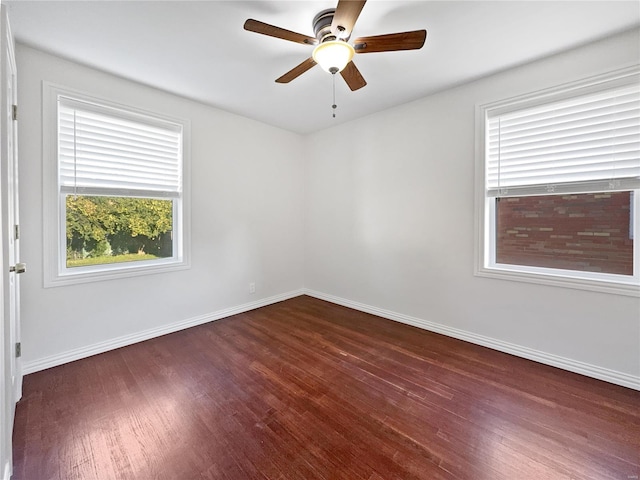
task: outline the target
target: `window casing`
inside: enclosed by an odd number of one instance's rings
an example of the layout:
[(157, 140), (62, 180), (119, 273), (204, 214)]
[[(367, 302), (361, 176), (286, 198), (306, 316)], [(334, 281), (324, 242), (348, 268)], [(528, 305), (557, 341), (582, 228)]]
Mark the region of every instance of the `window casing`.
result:
[[(188, 268), (189, 199), (188, 195), (189, 125), (187, 121), (124, 106), (45, 82), (43, 86), (44, 173), (44, 283), (46, 287), (79, 283)], [(160, 255), (130, 255), (131, 261), (114, 263), (110, 260), (77, 264), (68, 260), (68, 248), (72, 248), (67, 227), (67, 206), (79, 200), (103, 204), (108, 203), (128, 202), (130, 211), (144, 205), (165, 209), (165, 225), (161, 235), (156, 232), (148, 234), (165, 238), (164, 245), (155, 247)], [(144, 237), (135, 231), (132, 238), (121, 239), (119, 246)], [(129, 215), (111, 212), (112, 219), (124, 224), (121, 217)], [(110, 252), (111, 245), (105, 242)]]
[[(476, 176), (476, 275), (636, 296), (640, 295), (640, 249), (637, 241), (640, 188), (640, 68), (633, 67), (536, 93), (477, 107)], [(627, 260), (630, 253), (632, 266), (606, 268), (602, 259), (608, 257)], [(604, 212), (614, 199), (618, 209), (614, 215)], [(508, 244), (510, 256), (497, 252)], [(510, 221), (510, 231), (498, 230)], [(576, 224), (573, 233), (565, 231), (572, 224)], [(626, 225), (619, 217), (628, 213)], [(519, 247), (522, 258), (513, 258)], [(611, 225), (615, 216), (619, 224)], [(521, 221), (512, 222), (520, 214)]]

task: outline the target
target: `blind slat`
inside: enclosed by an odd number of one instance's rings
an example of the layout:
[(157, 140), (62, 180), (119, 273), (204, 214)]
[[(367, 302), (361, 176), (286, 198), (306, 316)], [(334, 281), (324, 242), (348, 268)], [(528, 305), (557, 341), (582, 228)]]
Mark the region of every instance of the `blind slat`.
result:
[(597, 108), (605, 104), (626, 103), (630, 100), (637, 99), (640, 95), (636, 85), (628, 85), (628, 86), (604, 91), (587, 95), (582, 95), (556, 102), (552, 102), (527, 109), (518, 110), (500, 115), (507, 122), (511, 122), (515, 123), (522, 122), (548, 117), (557, 117), (557, 112), (568, 111), (588, 110)]
[(593, 193), (611, 191), (625, 191), (639, 188), (638, 184), (632, 180), (624, 179), (613, 181), (596, 181), (576, 182), (552, 185), (546, 184), (541, 184), (514, 186), (507, 188), (486, 190), (489, 197), (507, 197), (556, 194), (569, 193)]
[(638, 132), (638, 122), (635, 113), (630, 113), (617, 115), (612, 123), (611, 118), (607, 119), (599, 119), (596, 121), (589, 119), (580, 123), (576, 122), (565, 128), (546, 129), (537, 131), (529, 131), (525, 134), (517, 135), (510, 135), (497, 129), (493, 130), (489, 132), (488, 140), (492, 143), (500, 142), (501, 145), (506, 146), (524, 144), (562, 137), (596, 134), (611, 136), (611, 132), (626, 131)]

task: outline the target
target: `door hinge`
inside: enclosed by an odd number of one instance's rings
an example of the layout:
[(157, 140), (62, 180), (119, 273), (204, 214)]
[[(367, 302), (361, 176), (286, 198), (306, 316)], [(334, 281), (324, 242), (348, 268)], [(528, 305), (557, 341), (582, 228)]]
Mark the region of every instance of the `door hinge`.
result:
[(16, 224), (15, 227), (15, 240), (19, 240), (20, 236), (20, 229), (19, 225)]
[(20, 358), (21, 356), (21, 343), (19, 342), (18, 341), (15, 345), (15, 356), (16, 358)]
[(16, 104), (12, 105), (12, 118), (15, 122), (17, 120), (18, 112), (18, 108)]

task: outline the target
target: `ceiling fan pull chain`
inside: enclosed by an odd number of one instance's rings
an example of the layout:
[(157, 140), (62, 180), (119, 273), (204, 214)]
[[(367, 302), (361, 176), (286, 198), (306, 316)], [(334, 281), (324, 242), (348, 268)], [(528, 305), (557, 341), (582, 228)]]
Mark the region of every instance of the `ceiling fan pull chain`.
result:
[(333, 118), (337, 117), (336, 116), (335, 112), (337, 107), (335, 97), (335, 77), (336, 77), (335, 73), (332, 74), (333, 82), (333, 102), (332, 106), (333, 112)]

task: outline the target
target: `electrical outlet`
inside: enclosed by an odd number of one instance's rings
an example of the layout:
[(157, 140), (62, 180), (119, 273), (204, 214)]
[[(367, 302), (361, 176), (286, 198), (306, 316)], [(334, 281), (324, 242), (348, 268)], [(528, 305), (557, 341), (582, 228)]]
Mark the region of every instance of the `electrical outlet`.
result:
[(251, 282), (249, 285), (249, 293), (253, 294), (254, 293), (256, 292), (255, 282)]

